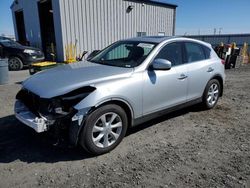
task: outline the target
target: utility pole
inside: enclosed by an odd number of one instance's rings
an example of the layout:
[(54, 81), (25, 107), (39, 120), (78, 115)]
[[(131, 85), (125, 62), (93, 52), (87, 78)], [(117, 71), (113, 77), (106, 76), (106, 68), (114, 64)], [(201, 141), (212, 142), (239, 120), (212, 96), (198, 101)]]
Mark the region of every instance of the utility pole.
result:
[(216, 33), (217, 29), (215, 27), (214, 29), (214, 35), (216, 35)]
[(221, 35), (221, 30), (222, 32), (223, 28), (219, 28), (219, 35)]

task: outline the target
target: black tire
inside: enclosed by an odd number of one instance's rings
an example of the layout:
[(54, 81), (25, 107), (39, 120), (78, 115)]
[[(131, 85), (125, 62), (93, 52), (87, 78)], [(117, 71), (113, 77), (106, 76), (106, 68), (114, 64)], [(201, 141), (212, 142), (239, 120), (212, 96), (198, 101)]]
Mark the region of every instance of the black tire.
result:
[[(221, 92), (221, 87), (220, 83), (217, 79), (214, 79), (210, 80), (207, 84), (207, 85), (203, 94), (202, 105), (205, 109), (211, 109), (215, 107), (219, 99)], [(217, 95), (216, 100), (210, 103), (209, 103), (208, 99), (209, 95), (209, 90), (212, 86), (216, 85), (217, 85), (218, 89), (218, 91)]]
[(9, 70), (13, 71), (17, 71), (22, 69), (23, 68), (23, 64), (22, 60), (18, 57), (10, 57), (8, 61), (9, 66)]
[[(112, 104), (102, 106), (94, 111), (87, 117), (85, 122), (83, 126), (84, 126), (80, 136), (80, 145), (81, 145), (83, 149), (92, 154), (96, 155), (100, 155), (109, 152), (115, 148), (121, 142), (125, 135), (127, 130), (128, 125), (128, 121), (127, 116), (125, 112), (120, 106)], [(103, 148), (96, 145), (93, 140), (93, 135), (96, 134), (92, 132), (93, 128), (97, 124), (99, 120), (103, 115), (108, 114), (107, 117), (110, 113), (114, 113), (119, 116), (117, 117), (120, 123), (121, 120), (122, 125), (120, 131), (119, 137), (117, 139), (112, 145), (106, 147), (105, 148), (103, 143)], [(108, 133), (108, 137), (111, 138), (109, 134)], [(105, 118), (106, 120), (106, 115)], [(104, 140), (104, 135), (103, 138)]]

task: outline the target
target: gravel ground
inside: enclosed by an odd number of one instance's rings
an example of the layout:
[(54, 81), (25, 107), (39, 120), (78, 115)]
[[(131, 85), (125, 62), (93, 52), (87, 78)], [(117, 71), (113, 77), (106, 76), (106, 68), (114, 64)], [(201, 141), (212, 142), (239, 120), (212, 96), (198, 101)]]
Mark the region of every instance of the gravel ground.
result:
[(9, 71), (9, 84), (18, 84), (22, 81), (29, 77), (30, 76), (29, 71), (28, 69), (24, 69), (26, 70), (16, 71)]
[(214, 110), (202, 111), (196, 106), (179, 111), (154, 120), (132, 129), (117, 148), (110, 153), (96, 157), (91, 156), (76, 148), (70, 149), (51, 146), (46, 135), (38, 135), (28, 128), (19, 123), (13, 116), (13, 110), (14, 96), (21, 86), (16, 84), (0, 86), (0, 187), (127, 187), (250, 187), (250, 86), (250, 66), (244, 66), (239, 69), (227, 71), (227, 77), (224, 95)]

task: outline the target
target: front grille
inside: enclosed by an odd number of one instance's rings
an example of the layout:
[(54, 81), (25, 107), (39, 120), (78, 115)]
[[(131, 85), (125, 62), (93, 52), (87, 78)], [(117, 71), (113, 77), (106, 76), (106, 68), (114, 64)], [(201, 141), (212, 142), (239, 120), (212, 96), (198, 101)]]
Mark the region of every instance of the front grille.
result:
[[(60, 107), (61, 101), (61, 100), (53, 98), (51, 99), (42, 98), (39, 96), (31, 92), (26, 89), (23, 89), (19, 91), (16, 97), (16, 99), (22, 102), (32, 113), (38, 117), (44, 117), (49, 120), (53, 120), (64, 117), (65, 115), (55, 113), (54, 108), (59, 107)], [(63, 109), (66, 112), (68, 112), (68, 110)], [(72, 112), (74, 111), (69, 111), (69, 113)], [(69, 110), (72, 110), (71, 107)]]
[(39, 96), (25, 89), (21, 89), (23, 90), (19, 91), (16, 97), (16, 99), (20, 100), (30, 111), (37, 115), (39, 115), (40, 104), (41, 100)]

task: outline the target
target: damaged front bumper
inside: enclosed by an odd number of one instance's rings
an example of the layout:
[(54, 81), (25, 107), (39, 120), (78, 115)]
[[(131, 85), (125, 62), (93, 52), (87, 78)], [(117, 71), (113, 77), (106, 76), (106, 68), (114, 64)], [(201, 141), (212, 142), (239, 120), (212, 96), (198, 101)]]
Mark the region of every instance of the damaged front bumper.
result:
[[(24, 124), (35, 130), (37, 133), (41, 133), (47, 131), (49, 131), (50, 127), (56, 124), (56, 120), (49, 120), (44, 117), (38, 117), (27, 108), (24, 103), (19, 100), (16, 100), (15, 106), (15, 110), (14, 108), (16, 118)], [(77, 110), (75, 114), (76, 115), (71, 116), (68, 129), (69, 131), (69, 138), (70, 144), (75, 145), (77, 144), (80, 132), (86, 117), (91, 108), (83, 108), (85, 109)]]
[(38, 117), (29, 110), (21, 101), (17, 100), (15, 104), (15, 110), (14, 108), (16, 118), (23, 123), (28, 126), (35, 130), (37, 133), (41, 133), (47, 131), (50, 125), (51, 125), (55, 122), (54, 121), (50, 121), (48, 120), (44, 117)]
[(71, 124), (69, 130), (69, 140), (72, 145), (77, 145), (78, 140), (79, 140), (80, 133), (84, 124), (84, 122), (88, 114), (89, 113), (91, 112), (91, 108), (83, 108), (85, 109), (78, 110), (78, 112), (73, 116), (71, 120)]

